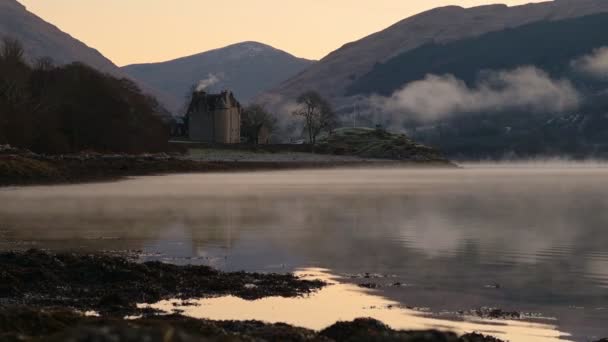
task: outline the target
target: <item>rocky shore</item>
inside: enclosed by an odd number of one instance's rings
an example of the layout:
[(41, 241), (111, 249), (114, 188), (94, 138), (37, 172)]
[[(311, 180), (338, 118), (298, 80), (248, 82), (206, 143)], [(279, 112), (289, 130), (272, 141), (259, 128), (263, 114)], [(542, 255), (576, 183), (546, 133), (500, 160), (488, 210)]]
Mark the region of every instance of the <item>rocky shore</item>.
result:
[(257, 321), (217, 321), (199, 320), (177, 315), (165, 316), (151, 316), (129, 320), (112, 317), (90, 317), (76, 312), (59, 309), (34, 310), (21, 307), (0, 308), (0, 340), (10, 342), (39, 342), (43, 341), (56, 342), (134, 342), (138, 341), (159, 342), (196, 342), (221, 341), (240, 342), (263, 341), (302, 342), (311, 341), (320, 342), (347, 341), (351, 342), (366, 341), (409, 342), (500, 342), (501, 340), (492, 337), (474, 333), (461, 336), (432, 330), (426, 331), (396, 331), (373, 319), (358, 319), (352, 322), (339, 322), (319, 332), (283, 324), (268, 324)]
[[(160, 341), (164, 342), (193, 341), (443, 341), (500, 341), (491, 337), (474, 334), (461, 336), (437, 331), (396, 331), (377, 321), (370, 319), (359, 319), (352, 322), (339, 322), (319, 332), (282, 324), (269, 324), (253, 321), (243, 322), (198, 320), (177, 315), (161, 315), (157, 312), (137, 309), (137, 303), (150, 303), (169, 298), (188, 299), (224, 295), (232, 295), (251, 300), (268, 296), (299, 296), (313, 292), (326, 285), (319, 281), (302, 280), (292, 275), (239, 273), (223, 273), (204, 266), (178, 266), (159, 263), (137, 263), (121, 257), (106, 255), (53, 254), (36, 250), (0, 253), (0, 341)], [(139, 318), (125, 320), (124, 316), (134, 316)]]
[(175, 298), (184, 299), (231, 295), (250, 300), (271, 296), (293, 297), (311, 293), (325, 285), (323, 282), (302, 280), (290, 274), (225, 273), (217, 271), (206, 266), (178, 266), (157, 262), (138, 263), (121, 257), (99, 254), (95, 255), (53, 254), (36, 250), (32, 250), (25, 252), (10, 252), (0, 253), (0, 303), (26, 305), (32, 307), (67, 307), (82, 311), (95, 311), (103, 314), (134, 315), (143, 313), (136, 304), (152, 304), (162, 300)]

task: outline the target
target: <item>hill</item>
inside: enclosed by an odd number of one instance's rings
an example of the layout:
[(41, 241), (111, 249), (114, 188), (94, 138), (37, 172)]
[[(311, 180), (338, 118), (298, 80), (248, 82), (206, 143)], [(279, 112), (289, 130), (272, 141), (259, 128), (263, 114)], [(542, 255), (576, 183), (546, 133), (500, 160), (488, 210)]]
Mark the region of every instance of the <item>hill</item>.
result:
[[(9, 37), (17, 39), (23, 44), (27, 58), (31, 62), (42, 57), (50, 57), (56, 65), (64, 65), (73, 62), (81, 62), (98, 70), (120, 78), (127, 77), (125, 73), (111, 61), (105, 57), (98, 51), (92, 48), (28, 11), (25, 7), (15, 0), (0, 0), (0, 37)], [(135, 80), (144, 91), (155, 96), (165, 105), (177, 102), (171, 95), (161, 92), (138, 80)]]
[(351, 95), (375, 93), (385, 95), (390, 95), (408, 83), (422, 79), (429, 74), (439, 75), (450, 74), (472, 86), (476, 83), (480, 72), (484, 70), (509, 70), (522, 66), (530, 65), (548, 72), (554, 78), (569, 76), (572, 72), (571, 63), (581, 56), (589, 55), (597, 48), (608, 45), (608, 36), (603, 32), (608, 32), (608, 12), (579, 18), (557, 21), (543, 21), (519, 27), (485, 34), (481, 36), (443, 44), (431, 43), (396, 56), (383, 63), (378, 64), (368, 73), (350, 85), (346, 94)]
[(24, 46), (26, 54), (30, 60), (42, 57), (50, 57), (58, 64), (66, 64), (77, 61), (82, 62), (101, 71), (118, 75), (122, 74), (118, 67), (96, 50), (79, 41), (50, 23), (46, 22), (29, 11), (25, 7), (15, 0), (1, 0), (0, 5), (0, 36), (9, 36), (19, 40)]
[(400, 54), (430, 44), (442, 44), (479, 36), (489, 32), (499, 31), (541, 21), (553, 21), (579, 17), (608, 11), (608, 0), (558, 0), (556, 1), (509, 7), (502, 5), (481, 6), (467, 9), (455, 6), (438, 8), (413, 16), (395, 24), (384, 30), (348, 44), (333, 52), (303, 72), (293, 77), (274, 89), (270, 93), (291, 99), (303, 91), (312, 89), (324, 94), (336, 103), (347, 93), (347, 88), (372, 70), (376, 64), (383, 63)]
[[(608, 12), (576, 18), (556, 21), (543, 21), (444, 44), (431, 43), (396, 56), (384, 63), (376, 65), (372, 70), (349, 87), (349, 95), (361, 95), (378, 94), (400, 99), (401, 128), (409, 130), (417, 140), (441, 149), (450, 157), (463, 159), (533, 157), (540, 155), (607, 158), (608, 154), (608, 95), (608, 77), (602, 77), (598, 69), (595, 76), (581, 70), (579, 60), (596, 55), (601, 59), (601, 47), (608, 46), (608, 38), (602, 33), (608, 31)], [(443, 102), (438, 98), (430, 98), (427, 107), (413, 104), (414, 88), (425, 84), (427, 91), (449, 85), (441, 90), (444, 97), (456, 96), (440, 115), (426, 109)], [(570, 89), (572, 98), (576, 103), (570, 106), (559, 106), (562, 93)], [(537, 70), (517, 73), (518, 68), (529, 65)], [(437, 75), (451, 75), (455, 78), (428, 78), (428, 74)], [(459, 101), (477, 101), (490, 104), (468, 105)], [(527, 97), (531, 103), (517, 102)], [(461, 86), (448, 80), (462, 81)], [(491, 77), (500, 78), (498, 83)], [(512, 77), (521, 77), (515, 82)], [(506, 70), (502, 75), (496, 72)]]
[(135, 78), (140, 79), (156, 88), (160, 89), (176, 98), (183, 99), (187, 96), (192, 86), (201, 83), (205, 86), (215, 90), (230, 89), (235, 92), (240, 101), (246, 102), (259, 93), (276, 85), (288, 78), (297, 74), (314, 62), (309, 60), (298, 58), (285, 52), (257, 42), (246, 42), (170, 61), (160, 63), (140, 64), (126, 66), (121, 69)]
[(359, 124), (371, 126), (381, 124), (397, 131), (404, 131), (415, 140), (443, 151), (448, 157), (464, 159), (569, 155), (577, 158), (608, 157), (608, 124), (607, 117), (608, 78), (590, 74), (580, 64), (596, 58), (596, 69), (604, 65), (598, 61), (608, 55), (608, 38), (602, 33), (608, 30), (608, 0), (559, 0), (550, 2), (511, 7), (500, 5), (484, 6), (467, 9), (452, 6), (435, 9), (404, 20), (384, 30), (341, 48), (274, 90), (274, 96), (288, 101), (303, 90), (314, 89), (328, 97), (346, 121), (355, 118)]

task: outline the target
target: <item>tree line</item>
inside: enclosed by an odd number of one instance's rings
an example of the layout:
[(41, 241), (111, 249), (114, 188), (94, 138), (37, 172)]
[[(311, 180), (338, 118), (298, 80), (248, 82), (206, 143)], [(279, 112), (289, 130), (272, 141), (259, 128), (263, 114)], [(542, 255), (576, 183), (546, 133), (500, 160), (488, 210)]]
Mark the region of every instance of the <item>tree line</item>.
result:
[[(315, 145), (320, 134), (324, 132), (331, 134), (338, 125), (338, 121), (337, 116), (330, 103), (316, 91), (306, 91), (299, 96), (296, 100), (297, 107), (291, 114), (301, 121), (303, 130), (302, 134), (311, 145)], [(264, 105), (258, 104), (253, 104), (248, 106), (244, 109), (241, 122), (242, 136), (247, 142), (256, 144), (259, 140), (260, 132), (265, 128), (269, 133), (277, 130), (278, 121), (274, 115), (268, 111)]]
[(11, 38), (4, 38), (0, 44), (0, 144), (7, 144), (41, 153), (70, 153), (84, 151), (137, 153), (166, 151), (168, 147), (169, 130), (159, 114), (164, 110), (154, 98), (143, 94), (133, 81), (103, 73), (79, 62), (56, 67), (49, 58), (41, 58), (32, 63), (27, 63), (23, 47), (19, 41)]

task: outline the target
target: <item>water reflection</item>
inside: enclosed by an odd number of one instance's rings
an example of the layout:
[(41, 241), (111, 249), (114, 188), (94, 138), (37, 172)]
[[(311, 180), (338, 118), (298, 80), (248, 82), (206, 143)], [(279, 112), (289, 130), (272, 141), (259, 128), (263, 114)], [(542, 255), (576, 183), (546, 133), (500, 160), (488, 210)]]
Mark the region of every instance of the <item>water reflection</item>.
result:
[(396, 329), (411, 330), (420, 330), (435, 329), (451, 331), (461, 334), (474, 331), (495, 336), (505, 340), (524, 342), (528, 341), (541, 342), (563, 341), (567, 334), (560, 333), (555, 326), (548, 324), (508, 320), (495, 321), (470, 318), (460, 321), (443, 320), (426, 313), (401, 307), (399, 303), (379, 296), (372, 291), (362, 289), (354, 285), (340, 282), (325, 269), (306, 269), (296, 273), (308, 279), (322, 279), (332, 284), (322, 290), (305, 298), (287, 298), (275, 297), (252, 301), (248, 301), (234, 297), (222, 297), (188, 301), (188, 305), (182, 305), (180, 300), (165, 301), (152, 305), (144, 305), (140, 307), (150, 307), (170, 313), (177, 310), (190, 317), (217, 320), (259, 320), (271, 323), (286, 323), (319, 331), (338, 321), (351, 321), (357, 318), (366, 317), (377, 319)]
[[(0, 189), (0, 248), (8, 249), (33, 247), (90, 250), (113, 249), (136, 249), (146, 251), (145, 258), (171, 262), (208, 264), (228, 270), (288, 271), (311, 266), (327, 268), (338, 274), (378, 273), (391, 278), (374, 279), (384, 297), (403, 304), (450, 311), (492, 306), (510, 310), (536, 312), (557, 318), (560, 330), (573, 333), (575, 340), (588, 340), (608, 334), (604, 322), (608, 317), (606, 288), (608, 284), (608, 235), (604, 232), (608, 219), (608, 168), (568, 167), (502, 168), (483, 168), (452, 170), (337, 170), (143, 177), (121, 182), (70, 186)], [(398, 288), (387, 286), (388, 282), (401, 282), (410, 286)]]

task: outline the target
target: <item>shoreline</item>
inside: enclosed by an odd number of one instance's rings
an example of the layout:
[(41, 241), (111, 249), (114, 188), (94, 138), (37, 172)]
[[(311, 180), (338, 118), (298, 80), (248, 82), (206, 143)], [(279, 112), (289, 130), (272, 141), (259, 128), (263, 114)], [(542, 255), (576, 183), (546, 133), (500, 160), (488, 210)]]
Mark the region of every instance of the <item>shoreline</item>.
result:
[(91, 153), (87, 154), (49, 156), (35, 154), (28, 151), (16, 151), (4, 152), (0, 151), (0, 187), (31, 185), (73, 184), (90, 182), (119, 180), (125, 177), (185, 173), (234, 172), (274, 171), (314, 169), (381, 167), (426, 167), (451, 168), (457, 166), (448, 161), (405, 161), (380, 159), (376, 160), (331, 160), (267, 160), (263, 161), (249, 160), (198, 160), (179, 154), (120, 155)]
[(273, 324), (256, 321), (217, 321), (188, 318), (179, 314), (161, 315), (154, 310), (138, 309), (138, 302), (154, 302), (164, 298), (176, 297), (185, 300), (206, 297), (233, 295), (249, 300), (273, 296), (296, 297), (312, 293), (327, 285), (321, 281), (305, 280), (289, 274), (223, 273), (204, 266), (178, 266), (156, 262), (139, 263), (120, 257), (101, 254), (85, 255), (66, 253), (53, 254), (35, 250), (23, 252), (0, 252), (0, 339), (11, 341), (87, 341), (92, 339), (105, 341), (111, 336), (116, 340), (128, 340), (135, 335), (139, 341), (143, 336), (149, 341), (188, 341), (213, 340), (248, 341), (363, 341), (367, 340), (386, 341), (463, 341), (496, 342), (500, 339), (474, 333), (458, 336), (453, 333), (434, 330), (418, 331), (397, 331), (374, 319), (362, 318), (349, 322), (338, 322), (320, 331), (296, 327), (286, 324)]
[(207, 266), (180, 266), (158, 262), (148, 262), (140, 263), (122, 256), (103, 253), (90, 254), (70, 253), (53, 253), (40, 250), (29, 250), (25, 251), (0, 252), (0, 304), (24, 305), (32, 308), (65, 307), (84, 312), (93, 311), (103, 315), (123, 317), (156, 312), (152, 310), (139, 308), (137, 304), (153, 304), (163, 300), (174, 299), (210, 298), (221, 296), (234, 296), (249, 301), (271, 296), (291, 298), (309, 294), (328, 285), (322, 281), (301, 279), (292, 274), (272, 274), (219, 271)]
[(59, 308), (33, 309), (26, 307), (4, 307), (0, 306), (0, 338), (4, 341), (36, 342), (43, 341), (59, 342), (116, 341), (180, 342), (219, 341), (243, 342), (258, 341), (313, 342), (370, 341), (385, 342), (404, 341), (431, 342), (504, 342), (499, 339), (477, 333), (470, 333), (459, 336), (454, 333), (435, 330), (407, 331), (392, 329), (379, 321), (363, 317), (350, 322), (338, 322), (320, 331), (316, 331), (281, 323), (272, 324), (259, 321), (218, 321), (194, 319), (176, 314), (161, 316), (147, 316), (125, 319), (114, 317), (98, 317)]

